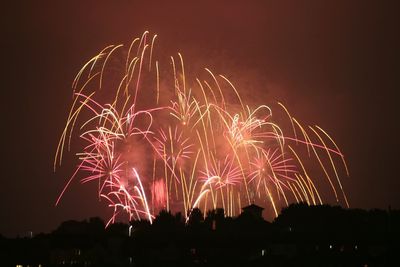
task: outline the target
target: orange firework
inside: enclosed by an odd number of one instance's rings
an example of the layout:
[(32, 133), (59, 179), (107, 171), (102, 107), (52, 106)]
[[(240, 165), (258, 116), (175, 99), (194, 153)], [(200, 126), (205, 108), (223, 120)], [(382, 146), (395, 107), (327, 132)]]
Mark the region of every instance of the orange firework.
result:
[[(151, 37), (147, 31), (141, 37), (134, 39), (128, 49), (124, 50), (122, 45), (108, 46), (86, 63), (78, 73), (73, 83), (73, 102), (56, 151), (54, 168), (61, 163), (64, 152), (76, 138), (81, 139), (85, 144), (77, 153), (79, 164), (60, 195), (58, 202), (73, 179), (80, 173), (82, 182), (98, 182), (98, 195), (107, 200), (114, 213), (109, 223), (114, 222), (118, 214), (127, 213), (130, 219), (148, 219), (151, 223), (155, 213), (162, 209), (181, 211), (187, 216), (195, 206), (205, 210), (223, 206), (226, 215), (234, 216), (240, 213), (242, 206), (255, 202), (271, 207), (276, 216), (278, 207), (293, 202), (305, 201), (310, 204), (322, 203), (320, 185), (327, 184), (338, 202), (342, 201), (349, 206), (340, 178), (341, 171), (349, 175), (343, 155), (334, 141), (324, 130), (317, 126), (304, 127), (289, 113), (286, 107), (278, 103), (289, 119), (291, 129), (287, 131), (274, 121), (272, 109), (266, 105), (254, 106), (247, 104), (240, 96), (240, 92), (225, 76), (213, 74), (209, 69), (204, 69), (209, 80), (196, 78), (192, 81), (187, 79), (182, 55), (178, 52), (178, 60), (171, 56), (171, 69), (160, 72), (161, 65), (156, 56), (155, 44), (156, 36)], [(326, 178), (317, 180), (313, 176), (316, 170)], [(227, 94), (233, 95), (237, 100), (227, 102)]]

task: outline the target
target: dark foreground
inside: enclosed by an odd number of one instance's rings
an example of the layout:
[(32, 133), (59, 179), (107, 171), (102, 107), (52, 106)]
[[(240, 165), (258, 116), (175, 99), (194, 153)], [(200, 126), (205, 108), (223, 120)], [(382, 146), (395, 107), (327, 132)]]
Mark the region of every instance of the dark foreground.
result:
[(236, 218), (225, 217), (222, 209), (208, 212), (205, 217), (195, 208), (186, 224), (181, 214), (173, 215), (167, 212), (161, 212), (151, 225), (146, 221), (134, 221), (129, 224), (114, 224), (106, 228), (103, 221), (96, 217), (83, 222), (66, 221), (50, 234), (41, 234), (31, 237), (8, 239), (0, 237), (0, 265), (21, 267), (70, 266), (400, 266), (400, 211), (365, 210), (347, 210), (339, 207), (321, 206), (308, 206), (304, 204), (296, 204), (284, 209), (279, 217), (272, 224), (261, 218), (261, 208), (254, 205), (245, 208), (243, 213)]

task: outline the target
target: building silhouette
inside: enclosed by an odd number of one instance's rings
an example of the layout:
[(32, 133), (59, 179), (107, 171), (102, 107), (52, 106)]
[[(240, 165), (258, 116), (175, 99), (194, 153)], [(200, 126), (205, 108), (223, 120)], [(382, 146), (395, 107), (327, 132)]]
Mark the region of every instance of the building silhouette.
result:
[(253, 204), (250, 205), (242, 208), (243, 213), (255, 217), (253, 218), (258, 218), (262, 219), (262, 213), (264, 209), (264, 208), (261, 207), (257, 205)]

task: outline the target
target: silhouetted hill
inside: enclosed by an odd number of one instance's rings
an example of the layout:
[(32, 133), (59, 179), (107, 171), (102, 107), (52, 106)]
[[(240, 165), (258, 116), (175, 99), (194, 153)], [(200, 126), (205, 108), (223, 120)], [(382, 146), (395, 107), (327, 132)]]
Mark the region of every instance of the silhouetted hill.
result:
[(260, 212), (262, 208), (254, 205), (235, 218), (226, 217), (222, 209), (209, 211), (204, 215), (200, 209), (193, 209), (186, 220), (181, 213), (173, 214), (162, 210), (154, 219), (152, 224), (145, 220), (132, 221), (128, 224), (120, 223), (111, 224), (106, 229), (104, 222), (99, 218), (92, 218), (82, 221), (65, 221), (51, 233), (37, 235), (32, 238), (22, 238), (8, 239), (0, 236), (0, 250), (1, 266), (200, 266), (369, 266), (394, 266), (398, 260), (400, 233), (400, 212), (396, 210), (376, 210), (344, 209), (340, 207), (327, 205), (309, 206), (303, 203), (290, 205), (282, 210), (280, 215), (271, 223), (264, 220)]

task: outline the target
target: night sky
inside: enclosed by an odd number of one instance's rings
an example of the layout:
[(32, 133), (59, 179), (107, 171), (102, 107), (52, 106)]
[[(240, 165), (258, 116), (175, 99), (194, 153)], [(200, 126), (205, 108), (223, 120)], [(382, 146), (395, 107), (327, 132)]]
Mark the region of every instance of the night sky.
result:
[(2, 176), (0, 180), (0, 234), (7, 236), (24, 235), (28, 232), (51, 231), (66, 219), (82, 219), (94, 216), (108, 217), (109, 213), (104, 202), (97, 202), (95, 184), (73, 184), (57, 208), (54, 203), (74, 167), (66, 163), (54, 174), (52, 166), (57, 143), (67, 117), (72, 97), (71, 82), (84, 63), (109, 44), (128, 43), (145, 30), (158, 35), (157, 45), (160, 52), (169, 56), (181, 52), (186, 60), (186, 65), (196, 68), (208, 67), (217, 73), (225, 74), (244, 95), (250, 95), (267, 104), (282, 101), (296, 118), (308, 124), (317, 124), (329, 132), (344, 153), (350, 169), (350, 177), (341, 178), (352, 208), (400, 208), (399, 151), (399, 119), (397, 91), (400, 84), (399, 6), (397, 1), (245, 1), (252, 3), (240, 4), (235, 1), (178, 1), (141, 1), (121, 1), (111, 5), (104, 3), (109, 1), (25, 1), (8, 2), (2, 9), (2, 68)]

